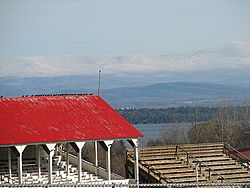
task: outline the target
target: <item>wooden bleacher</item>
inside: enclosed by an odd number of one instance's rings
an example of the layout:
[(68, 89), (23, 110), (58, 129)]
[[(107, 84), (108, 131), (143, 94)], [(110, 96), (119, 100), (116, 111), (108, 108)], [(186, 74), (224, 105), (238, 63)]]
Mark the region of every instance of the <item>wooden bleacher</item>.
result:
[[(210, 144), (197, 144), (161, 146), (155, 146), (144, 148), (139, 148), (139, 166), (142, 177), (140, 178), (143, 180), (153, 180), (154, 182), (169, 183), (184, 183), (205, 182), (250, 182), (250, 171), (239, 163), (239, 162), (228, 155), (228, 152), (225, 152), (225, 145), (220, 143)], [(133, 150), (128, 149), (127, 154), (128, 165), (128, 169), (133, 168)]]

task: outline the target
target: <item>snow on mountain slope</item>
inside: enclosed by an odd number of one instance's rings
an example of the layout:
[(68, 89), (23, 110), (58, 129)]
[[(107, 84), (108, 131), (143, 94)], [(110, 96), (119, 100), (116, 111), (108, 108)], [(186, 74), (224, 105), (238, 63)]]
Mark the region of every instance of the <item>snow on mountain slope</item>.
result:
[(0, 60), (0, 76), (42, 77), (66, 76), (71, 75), (95, 75), (100, 68), (107, 74), (129, 75), (132, 74), (146, 74), (150, 73), (155, 74), (206, 71), (243, 71), (250, 70), (250, 42), (234, 42), (224, 46), (212, 49), (206, 49), (188, 53), (164, 55), (144, 55), (144, 54), (120, 56), (100, 56), (78, 55), (43, 56), (23, 57), (23, 58), (8, 60)]

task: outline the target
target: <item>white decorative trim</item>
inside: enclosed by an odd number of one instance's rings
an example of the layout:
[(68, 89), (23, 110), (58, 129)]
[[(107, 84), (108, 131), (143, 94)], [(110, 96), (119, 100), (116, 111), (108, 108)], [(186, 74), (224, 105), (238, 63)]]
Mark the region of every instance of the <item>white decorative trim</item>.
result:
[(15, 146), (15, 147), (19, 153), (19, 154), (22, 153), (27, 145), (18, 145), (20, 146)]
[(132, 139), (130, 140), (134, 143), (135, 147), (138, 147), (139, 141), (138, 143), (138, 139)]
[(105, 140), (107, 141), (103, 141), (107, 147), (111, 147), (112, 143), (113, 145), (114, 140)]
[(82, 149), (86, 142), (75, 142), (75, 143), (78, 148), (78, 149)]
[(46, 146), (49, 150), (50, 152), (54, 150), (55, 150), (56, 143), (55, 145), (55, 143), (53, 144), (46, 144)]

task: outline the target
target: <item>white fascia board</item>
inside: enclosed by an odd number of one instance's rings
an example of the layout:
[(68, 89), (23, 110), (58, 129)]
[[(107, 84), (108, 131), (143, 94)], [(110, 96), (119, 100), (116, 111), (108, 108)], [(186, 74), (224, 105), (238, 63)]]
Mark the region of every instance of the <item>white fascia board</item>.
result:
[[(18, 144), (12, 144), (0, 145), (0, 147), (4, 147), (19, 146), (23, 146), (25, 144), (26, 146), (29, 145), (46, 145), (50, 143), (48, 142), (33, 142), (35, 143), (30, 143)], [(71, 140), (73, 141), (69, 140), (65, 141), (54, 142), (54, 143), (52, 141), (52, 144), (62, 143), (80, 142), (87, 142), (102, 141), (110, 141), (110, 139), (98, 139), (96, 140)], [(125, 141), (127, 140), (138, 139), (138, 137), (133, 137), (135, 138), (121, 138), (111, 139), (114, 141), (124, 140)]]

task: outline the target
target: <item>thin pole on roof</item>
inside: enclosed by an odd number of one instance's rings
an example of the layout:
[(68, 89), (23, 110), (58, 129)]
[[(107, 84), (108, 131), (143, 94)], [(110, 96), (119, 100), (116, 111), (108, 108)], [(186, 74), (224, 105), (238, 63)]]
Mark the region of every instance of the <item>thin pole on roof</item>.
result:
[(98, 90), (97, 94), (99, 97), (100, 93), (100, 85), (101, 81), (100, 83), (101, 79), (101, 70), (99, 70), (99, 74), (98, 85)]

